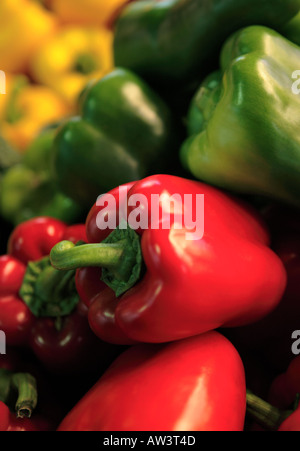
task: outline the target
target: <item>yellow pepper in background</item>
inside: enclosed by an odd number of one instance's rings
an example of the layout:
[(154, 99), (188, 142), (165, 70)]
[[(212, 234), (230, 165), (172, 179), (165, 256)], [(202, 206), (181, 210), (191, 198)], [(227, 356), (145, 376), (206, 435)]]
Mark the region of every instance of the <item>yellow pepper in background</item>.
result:
[(113, 53), (112, 49), (113, 41), (113, 36), (112, 32), (104, 28), (98, 29), (93, 29), (68, 27), (61, 30), (39, 49), (32, 59), (30, 71), (32, 78), (37, 82), (51, 87), (67, 100), (72, 108), (76, 104), (79, 94), (88, 82), (93, 79), (100, 79), (113, 69)]
[(42, 86), (29, 84), (28, 80), (24, 75), (16, 76), (8, 75), (6, 79), (6, 95), (0, 95), (0, 135), (12, 145), (17, 150), (23, 152), (42, 129), (50, 123), (61, 119), (71, 113), (71, 112), (65, 101), (61, 99), (59, 95), (49, 88)]
[(113, 19), (117, 16), (121, 8), (129, 2), (129, 0), (45, 0), (46, 5), (50, 7), (64, 23), (70, 24), (102, 26), (111, 23)]
[(30, 0), (0, 0), (0, 70), (16, 73), (22, 72), (26, 72), (30, 58), (39, 45), (49, 37), (55, 30), (57, 25), (57, 21), (54, 15), (46, 10), (45, 8), (34, 1)]

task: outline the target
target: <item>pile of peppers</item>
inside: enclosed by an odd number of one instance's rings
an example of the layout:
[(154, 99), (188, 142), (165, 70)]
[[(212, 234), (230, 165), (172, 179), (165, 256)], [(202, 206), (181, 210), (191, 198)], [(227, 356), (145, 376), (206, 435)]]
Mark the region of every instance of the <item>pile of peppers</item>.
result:
[[(0, 69), (7, 72), (6, 94), (0, 94), (0, 431), (164, 431), (177, 432), (224, 431), (300, 431), (300, 285), (300, 42), (300, 0), (205, 0), (42, 0), (3, 0), (0, 6)], [(12, 30), (23, 30), (24, 38), (19, 43)], [(27, 6), (26, 15), (20, 14), (20, 5)]]

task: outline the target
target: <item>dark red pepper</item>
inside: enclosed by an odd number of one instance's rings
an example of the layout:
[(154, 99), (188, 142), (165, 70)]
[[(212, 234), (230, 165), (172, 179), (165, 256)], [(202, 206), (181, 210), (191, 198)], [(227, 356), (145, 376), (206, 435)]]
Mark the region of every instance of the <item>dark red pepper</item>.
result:
[(269, 403), (266, 402), (252, 394), (248, 394), (247, 398), (248, 406), (248, 413), (262, 426), (269, 430), (287, 432), (291, 431), (300, 432), (300, 406), (299, 402), (300, 390), (300, 357), (296, 357), (290, 364), (286, 372), (279, 375), (274, 381), (271, 387), (269, 395)]
[(8, 346), (30, 346), (38, 358), (52, 371), (88, 371), (93, 367), (98, 368), (100, 357), (104, 365), (111, 360), (111, 352), (108, 345), (97, 339), (90, 329), (87, 319), (87, 308), (80, 300), (74, 284), (74, 272), (64, 275), (60, 272), (53, 269), (49, 260), (49, 254), (53, 246), (64, 238), (76, 243), (80, 241), (86, 241), (85, 228), (82, 224), (70, 227), (59, 221), (51, 218), (37, 218), (20, 224), (13, 232), (8, 243), (8, 255), (0, 257), (0, 330), (5, 331)]
[(300, 395), (300, 356), (292, 360), (287, 370), (276, 378), (273, 383), (270, 390), (269, 399), (270, 403), (281, 409), (286, 409), (291, 407), (295, 401), (297, 396)]

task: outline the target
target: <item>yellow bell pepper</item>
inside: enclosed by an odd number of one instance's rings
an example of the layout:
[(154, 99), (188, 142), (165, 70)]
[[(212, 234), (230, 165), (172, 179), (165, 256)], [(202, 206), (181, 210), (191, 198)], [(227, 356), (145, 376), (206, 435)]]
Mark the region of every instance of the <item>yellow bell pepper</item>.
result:
[(55, 90), (69, 102), (70, 106), (74, 106), (81, 91), (90, 80), (101, 78), (113, 69), (113, 53), (112, 49), (113, 41), (113, 35), (108, 29), (93, 29), (68, 27), (59, 31), (60, 32), (42, 46), (35, 55), (31, 64), (31, 74), (34, 80), (39, 83), (51, 87)]
[(49, 12), (42, 6), (31, 0), (0, 0), (0, 70), (16, 73), (22, 73), (26, 71), (30, 58), (39, 45), (53, 33), (57, 25), (57, 20), (53, 14)]
[(6, 81), (6, 95), (0, 95), (0, 134), (17, 150), (23, 152), (38, 134), (42, 128), (53, 122), (61, 119), (71, 113), (71, 112), (65, 101), (61, 99), (59, 95), (49, 88), (42, 86), (30, 84), (28, 80), (25, 76), (14, 76), (8, 75)]
[(104, 25), (110, 23), (118, 14), (121, 8), (129, 2), (129, 0), (47, 0), (47, 3), (63, 22), (68, 24), (89, 25)]

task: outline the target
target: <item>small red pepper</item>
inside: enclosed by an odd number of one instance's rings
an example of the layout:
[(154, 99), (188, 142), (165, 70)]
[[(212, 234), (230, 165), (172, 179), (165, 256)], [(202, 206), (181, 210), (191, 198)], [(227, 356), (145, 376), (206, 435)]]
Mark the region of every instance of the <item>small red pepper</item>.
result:
[[(115, 197), (117, 213), (120, 205), (129, 216), (135, 210), (126, 203), (135, 196), (143, 194), (145, 199), (140, 205), (148, 214), (148, 228), (136, 232), (129, 228), (125, 231), (119, 227), (114, 231), (97, 228), (97, 218), (116, 213), (106, 205), (93, 207), (88, 217), (86, 226), (89, 243), (98, 243), (75, 247), (69, 242), (59, 243), (51, 252), (51, 262), (55, 268), (66, 270), (87, 266), (77, 272), (77, 289), (81, 298), (89, 307), (89, 322), (96, 335), (106, 341), (119, 344), (130, 344), (134, 342), (165, 342), (181, 339), (221, 327), (234, 327), (254, 322), (271, 312), (281, 299), (286, 283), (286, 275), (281, 261), (269, 248), (269, 236), (263, 224), (254, 212), (244, 205), (218, 190), (201, 183), (167, 175), (157, 175), (110, 192)], [(184, 214), (193, 215), (194, 221), (197, 213), (197, 195), (204, 195), (204, 236), (193, 240), (187, 240), (187, 233), (194, 232), (187, 227), (177, 228), (177, 203), (172, 207), (170, 201), (171, 195), (181, 195), (182, 204), (181, 221), (185, 223)], [(153, 220), (152, 195), (161, 196), (159, 207), (160, 214)], [(139, 264), (143, 261), (146, 269), (145, 274), (141, 276)], [(170, 225), (163, 228), (164, 218), (171, 216)], [(189, 195), (193, 206), (188, 205), (184, 195)]]
[(209, 333), (168, 344), (156, 345), (137, 345), (124, 352), (112, 365), (99, 381), (75, 407), (63, 421), (59, 428), (60, 431), (237, 431), (243, 430), (246, 404), (246, 394), (244, 368), (240, 357), (230, 342), (217, 332)]
[(98, 360), (101, 355), (106, 362), (108, 358), (108, 345), (97, 339), (90, 329), (87, 319), (87, 309), (79, 299), (74, 280), (74, 271), (64, 274), (53, 269), (50, 263), (49, 254), (53, 246), (64, 238), (76, 243), (82, 240), (86, 241), (85, 229), (83, 225), (78, 225), (70, 227), (55, 219), (49, 218), (37, 218), (23, 223), (14, 230), (9, 240), (8, 249), (8, 255), (0, 257), (0, 330), (5, 331), (8, 346), (30, 346), (38, 358), (52, 371), (89, 371), (92, 365), (98, 367)]

